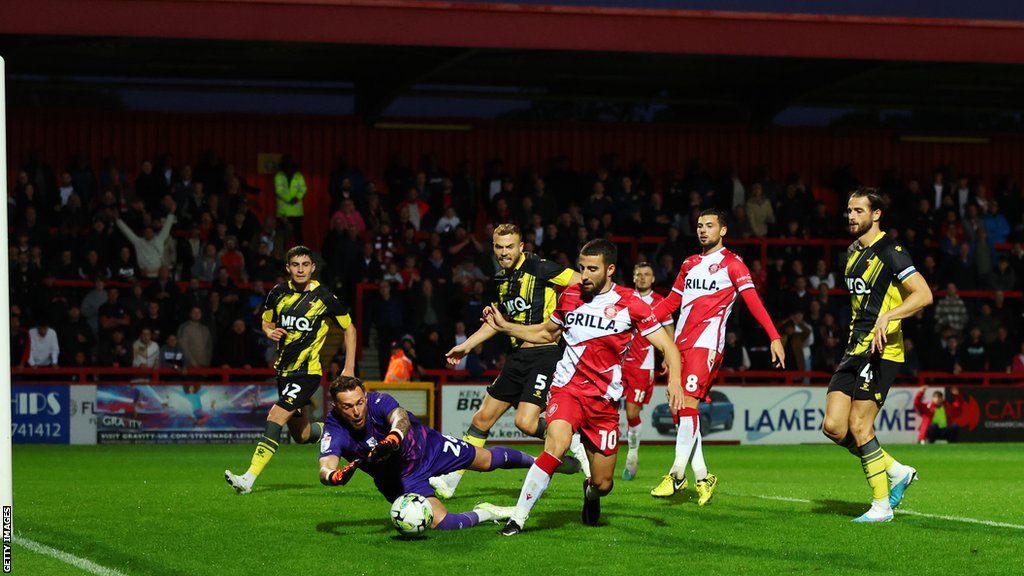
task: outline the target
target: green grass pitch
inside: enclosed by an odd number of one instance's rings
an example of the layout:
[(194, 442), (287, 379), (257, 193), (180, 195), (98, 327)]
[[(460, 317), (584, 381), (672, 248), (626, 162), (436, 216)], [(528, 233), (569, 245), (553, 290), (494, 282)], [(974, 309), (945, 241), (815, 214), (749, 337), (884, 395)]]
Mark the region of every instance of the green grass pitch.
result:
[[(669, 500), (656, 500), (647, 493), (671, 463), (671, 446), (642, 446), (638, 478), (630, 483), (617, 479), (613, 493), (604, 500), (601, 527), (580, 525), (581, 477), (556, 476), (523, 534), (514, 538), (501, 538), (494, 523), (456, 532), (432, 532), (419, 541), (399, 540), (387, 521), (388, 505), (361, 473), (347, 487), (327, 488), (318, 484), (316, 447), (284, 445), (249, 496), (238, 496), (223, 482), (223, 468), (243, 471), (250, 455), (250, 446), (16, 446), (14, 452), (15, 534), (131, 576), (310, 574), (346, 576), (362, 574), (444, 575), (619, 574), (1021, 574), (1024, 546), (1024, 446), (1009, 444), (891, 446), (894, 457), (918, 468), (921, 479), (909, 492), (903, 508), (917, 513), (997, 522), (1014, 526), (996, 526), (901, 513), (888, 525), (855, 525), (849, 520), (866, 509), (870, 494), (857, 460), (834, 446), (707, 446), (707, 460), (721, 482), (713, 502), (699, 509), (692, 489)], [(481, 500), (514, 505), (525, 470), (468, 473), (449, 509), (463, 512)], [(13, 559), (14, 574), (39, 575), (85, 574), (81, 570), (16, 544)], [(794, 501), (770, 500), (763, 496), (790, 498)]]

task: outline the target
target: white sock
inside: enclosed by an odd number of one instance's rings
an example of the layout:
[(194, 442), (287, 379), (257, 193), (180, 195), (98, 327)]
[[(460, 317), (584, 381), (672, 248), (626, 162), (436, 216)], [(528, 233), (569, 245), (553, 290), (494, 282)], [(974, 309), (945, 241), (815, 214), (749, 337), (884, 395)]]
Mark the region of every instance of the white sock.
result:
[(872, 504), (871, 511), (884, 514), (891, 513), (891, 508), (888, 499), (876, 500), (872, 499)]
[(248, 483), (254, 483), (257, 477), (256, 475), (251, 472), (247, 472), (241, 476), (242, 480)]
[(908, 471), (908, 467), (893, 459), (892, 463), (886, 469), (887, 476), (892, 480), (902, 479)]
[(578, 461), (579, 460), (583, 474), (587, 478), (591, 478), (591, 472), (589, 459), (586, 454), (585, 448), (582, 444), (580, 434), (575, 432), (572, 436), (569, 451), (575, 456), (579, 455)]
[(642, 424), (628, 427), (627, 432), (627, 437), (628, 451), (627, 458), (637, 459), (638, 454), (638, 450), (640, 442), (640, 436)]
[(702, 446), (702, 436), (698, 424), (695, 431), (695, 442), (694, 449), (691, 461), (691, 466), (694, 472), (695, 481), (699, 481), (704, 480), (707, 476), (707, 466), (704, 457)]
[(520, 527), (524, 526), (532, 508), (543, 494), (550, 482), (551, 477), (535, 464), (532, 465), (527, 474), (516, 505), (515, 510), (511, 517)]
[(685, 476), (685, 471), (695, 444), (698, 440), (698, 436), (695, 435), (695, 425), (699, 433), (699, 424), (695, 423), (696, 418), (691, 416), (682, 415), (680, 416), (675, 447), (675, 458), (669, 474), (678, 480), (682, 480)]
[(445, 483), (452, 492), (454, 492), (463, 477), (465, 470), (459, 470), (446, 474), (440, 477)]

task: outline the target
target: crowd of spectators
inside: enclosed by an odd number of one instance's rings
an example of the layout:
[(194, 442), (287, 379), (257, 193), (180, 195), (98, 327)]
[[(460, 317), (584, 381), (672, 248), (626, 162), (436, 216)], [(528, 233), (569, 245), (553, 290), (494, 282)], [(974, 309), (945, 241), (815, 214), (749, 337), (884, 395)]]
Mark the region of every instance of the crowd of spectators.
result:
[[(367, 175), (342, 157), (330, 175), (327, 191), (307, 190), (300, 164), (286, 155), (271, 190), (259, 190), (215, 154), (207, 151), (192, 163), (165, 155), (129, 169), (110, 159), (97, 171), (80, 155), (55, 172), (36, 156), (23, 163), (9, 194), (12, 359), (31, 366), (253, 367), (269, 365), (274, 347), (261, 333), (258, 313), (268, 290), (284, 276), (283, 252), (301, 240), (319, 252), (319, 280), (351, 304), (359, 281), (377, 282), (381, 288), (366, 303), (363, 333), (375, 332), (382, 376), (396, 341), (419, 368), (442, 368), (445, 350), (476, 330), (496, 266), (490, 250), (490, 232), (497, 223), (514, 222), (523, 230), (526, 249), (570, 267), (580, 246), (591, 238), (611, 236), (664, 236), (658, 245), (642, 246), (639, 258), (652, 263), (660, 290), (670, 286), (683, 259), (697, 250), (694, 222), (700, 210), (716, 206), (731, 213), (727, 238), (844, 238), (842, 211), (817, 198), (798, 173), (779, 180), (765, 167), (742, 178), (732, 169), (714, 177), (696, 159), (677, 172), (652, 175), (641, 161), (624, 168), (614, 154), (600, 159), (592, 171), (578, 172), (566, 157), (554, 158), (544, 170), (526, 166), (516, 171), (493, 159), (480, 172), (467, 160), (448, 171), (429, 153), (413, 164), (393, 154), (381, 174)], [(886, 176), (879, 185), (892, 204), (882, 227), (902, 241), (929, 283), (943, 294), (932, 307), (905, 322), (907, 370), (994, 371), (1024, 370), (1022, 300), (1005, 293), (1024, 289), (1024, 192), (1012, 177), (990, 182), (938, 169), (927, 182)], [(763, 263), (757, 250), (735, 249), (748, 259), (755, 282), (784, 337), (795, 369), (830, 370), (845, 346), (849, 315), (848, 298), (830, 291), (843, 285), (841, 248), (826, 261), (823, 250), (795, 243), (772, 249)], [(739, 309), (728, 327), (725, 369), (768, 368), (768, 351), (763, 332)], [(496, 337), (463, 360), (462, 366), (476, 373), (502, 364), (505, 344)], [(849, 169), (839, 169), (824, 186), (837, 198), (860, 183)], [(302, 202), (307, 193), (330, 195), (330, 212), (306, 216)], [(330, 227), (325, 238), (302, 237), (303, 221), (321, 217)], [(261, 219), (254, 208), (258, 194), (275, 194), (277, 213)], [(623, 249), (617, 281), (629, 283), (633, 263)], [(960, 298), (960, 290), (990, 290), (987, 297)]]

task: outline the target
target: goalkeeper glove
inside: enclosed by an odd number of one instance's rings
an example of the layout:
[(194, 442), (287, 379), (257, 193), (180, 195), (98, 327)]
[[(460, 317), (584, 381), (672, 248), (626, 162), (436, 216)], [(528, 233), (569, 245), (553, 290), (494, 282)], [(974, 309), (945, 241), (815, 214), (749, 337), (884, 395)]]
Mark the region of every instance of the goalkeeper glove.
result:
[(360, 460), (354, 460), (342, 468), (334, 471), (328, 476), (328, 482), (333, 486), (345, 485), (352, 477), (357, 469), (357, 466)]
[(387, 459), (400, 449), (400, 445), (403, 437), (397, 432), (393, 430), (381, 441), (377, 445), (368, 456), (368, 460), (372, 463), (380, 462)]

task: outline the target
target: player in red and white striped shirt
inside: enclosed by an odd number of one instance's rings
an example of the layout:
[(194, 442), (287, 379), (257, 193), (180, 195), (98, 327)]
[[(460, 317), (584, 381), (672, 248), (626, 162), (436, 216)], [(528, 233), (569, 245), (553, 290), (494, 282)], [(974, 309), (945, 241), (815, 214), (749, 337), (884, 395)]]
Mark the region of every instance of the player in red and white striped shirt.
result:
[(703, 253), (691, 256), (684, 261), (671, 292), (653, 311), (661, 321), (670, 320), (673, 313), (679, 310), (675, 333), (675, 342), (682, 356), (682, 376), (685, 406), (680, 410), (674, 463), (670, 471), (650, 493), (657, 497), (667, 497), (686, 488), (685, 470), (688, 462), (692, 462), (698, 496), (698, 504), (703, 506), (710, 500), (717, 485), (717, 476), (708, 473), (703, 453), (698, 409), (700, 401), (706, 399), (721, 362), (727, 320), (738, 294), (742, 297), (748, 309), (770, 337), (772, 361), (777, 367), (784, 368), (785, 354), (779, 334), (756, 292), (749, 271), (740, 257), (724, 247), (722, 240), (728, 230), (724, 212), (711, 209), (702, 212), (697, 221), (697, 233)]
[[(655, 349), (645, 337), (637, 335), (624, 359), (622, 368), (627, 422), (627, 439), (628, 451), (622, 477), (625, 481), (632, 480), (636, 474), (638, 463), (638, 451), (642, 421), (640, 415), (642, 406), (650, 403), (654, 387), (655, 357)], [(635, 292), (639, 298), (653, 308), (664, 298), (653, 291), (654, 273), (652, 266), (646, 262), (641, 262), (634, 266), (633, 277)]]
[(622, 377), (622, 360), (636, 335), (643, 335), (664, 354), (669, 370), (669, 403), (674, 410), (682, 407), (680, 354), (673, 345), (669, 334), (633, 289), (615, 285), (612, 281), (618, 254), (615, 245), (608, 240), (598, 239), (587, 243), (580, 251), (579, 265), (582, 281), (565, 289), (548, 321), (542, 324), (526, 325), (507, 322), (492, 306), (485, 309), (485, 319), (491, 327), (518, 339), (535, 343), (554, 342), (561, 336), (567, 345), (556, 367), (547, 404), (547, 432), (544, 449), (527, 474), (515, 511), (501, 533), (508, 536), (520, 533), (533, 506), (546, 490), (551, 477), (569, 446), (573, 433), (580, 432), (591, 466), (591, 477), (585, 480), (582, 522), (595, 526), (600, 516), (600, 499), (612, 490), (618, 439), (618, 404), (623, 392)]

